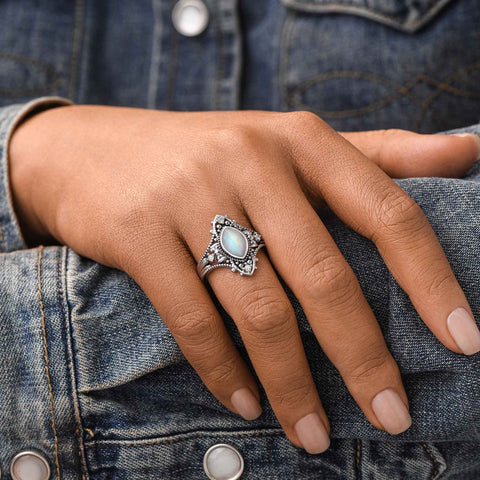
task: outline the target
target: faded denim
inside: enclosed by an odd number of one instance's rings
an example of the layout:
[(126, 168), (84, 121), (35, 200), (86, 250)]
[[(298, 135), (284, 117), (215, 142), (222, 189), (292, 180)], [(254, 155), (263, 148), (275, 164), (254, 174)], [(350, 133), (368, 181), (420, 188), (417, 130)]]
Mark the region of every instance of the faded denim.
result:
[[(84, 480), (206, 479), (202, 465), (204, 452), (215, 443), (228, 443), (238, 448), (246, 461), (242, 479), (334, 480), (480, 479), (480, 355), (462, 356), (444, 348), (423, 323), (408, 298), (390, 274), (373, 243), (348, 228), (327, 208), (318, 212), (358, 278), (401, 371), (411, 407), (412, 428), (394, 437), (371, 426), (348, 392), (335, 368), (322, 352), (296, 298), (285, 284), (285, 289), (295, 309), (313, 376), (331, 423), (332, 447), (323, 454), (311, 455), (291, 444), (283, 433), (261, 388), (263, 415), (249, 422), (229, 411), (211, 395), (182, 354), (166, 326), (135, 282), (125, 273), (99, 265), (64, 246), (27, 249), (18, 226), (8, 189), (8, 139), (16, 125), (30, 113), (72, 102), (183, 110), (255, 108), (281, 110), (310, 109), (340, 130), (398, 127), (428, 132), (453, 129), (480, 133), (480, 48), (479, 44), (480, 4), (475, 0), (262, 0), (207, 0), (212, 21), (200, 37), (187, 38), (175, 33), (169, 17), (174, 1), (78, 0), (0, 0), (0, 147), (0, 322), (2, 334), (0, 389), (0, 464), (2, 479), (9, 478), (10, 459), (23, 448), (41, 451), (49, 461), (53, 479)], [(394, 180), (422, 207), (437, 235), (477, 319), (480, 313), (480, 165), (478, 161), (462, 179), (418, 178)], [(248, 363), (248, 357), (236, 327), (211, 292), (235, 343)]]

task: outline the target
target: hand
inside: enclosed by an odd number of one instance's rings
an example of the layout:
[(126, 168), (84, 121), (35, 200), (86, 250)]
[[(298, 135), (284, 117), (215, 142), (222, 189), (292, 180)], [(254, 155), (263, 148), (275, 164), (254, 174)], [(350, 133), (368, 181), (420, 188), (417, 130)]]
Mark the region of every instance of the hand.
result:
[(233, 112), (174, 113), (130, 108), (94, 106), (64, 106), (42, 112), (25, 121), (14, 133), (10, 148), (12, 194), (21, 225), (29, 244), (60, 242), (105, 265), (124, 270), (140, 285), (168, 326), (184, 354), (209, 389), (224, 406), (250, 420), (261, 414), (257, 384), (233, 343), (208, 292), (196, 273), (196, 266), (210, 239), (211, 221), (218, 212), (262, 233), (268, 249), (259, 250), (257, 269), (251, 278), (218, 267), (207, 278), (220, 302), (235, 321), (256, 372), (265, 389), (271, 405), (289, 440), (313, 454), (328, 448), (329, 423), (315, 387), (302, 344), (294, 311), (277, 277), (277, 271), (299, 299), (322, 349), (339, 371), (354, 399), (374, 426), (394, 434), (409, 428), (408, 401), (396, 362), (388, 350), (378, 324), (354, 274), (314, 209), (327, 204), (343, 222), (374, 242), (392, 274), (409, 296), (423, 321), (446, 347), (457, 353), (474, 353), (479, 334), (472, 319), (446, 321), (452, 311), (460, 307), (473, 314), (437, 239), (420, 207), (388, 175), (462, 175), (479, 156), (476, 136), (424, 136), (402, 131), (337, 133), (311, 113)]

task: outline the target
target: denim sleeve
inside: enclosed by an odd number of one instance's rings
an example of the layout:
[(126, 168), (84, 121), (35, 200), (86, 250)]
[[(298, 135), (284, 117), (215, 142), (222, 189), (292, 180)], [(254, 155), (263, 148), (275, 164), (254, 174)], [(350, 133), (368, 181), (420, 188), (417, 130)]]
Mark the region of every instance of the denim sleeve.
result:
[(16, 127), (29, 116), (43, 110), (57, 106), (73, 104), (66, 98), (54, 96), (46, 96), (37, 98), (25, 103), (14, 104), (2, 107), (0, 107), (0, 252), (8, 252), (27, 248), (13, 208), (10, 188), (9, 184), (8, 161), (9, 163), (8, 148), (10, 139)]
[[(409, 398), (413, 423), (409, 430), (395, 437), (370, 425), (344, 385), (341, 376), (321, 350), (300, 305), (287, 285), (283, 285), (294, 307), (307, 356), (318, 391), (331, 422), (332, 447), (323, 454), (311, 455), (289, 443), (269, 405), (264, 389), (260, 389), (264, 411), (258, 419), (249, 422), (228, 410), (208, 391), (182, 353), (169, 330), (139, 287), (127, 274), (91, 261), (65, 246), (40, 247), (0, 255), (0, 326), (2, 334), (0, 389), (0, 467), (6, 472), (14, 454), (27, 449), (38, 451), (48, 460), (54, 479), (87, 480), (204, 479), (203, 456), (210, 446), (225, 443), (237, 448), (245, 460), (242, 480), (310, 480), (316, 478), (337, 480), (480, 479), (480, 354), (466, 356), (449, 351), (430, 332), (386, 267), (374, 244), (342, 223), (329, 209), (318, 213), (359, 279), (360, 285), (377, 318), (388, 345), (399, 366)], [(480, 311), (480, 160), (461, 179), (433, 177), (394, 180), (422, 207), (438, 237), (477, 319)], [(236, 326), (213, 295), (232, 338), (250, 367), (248, 356)], [(465, 130), (480, 133), (480, 124)]]

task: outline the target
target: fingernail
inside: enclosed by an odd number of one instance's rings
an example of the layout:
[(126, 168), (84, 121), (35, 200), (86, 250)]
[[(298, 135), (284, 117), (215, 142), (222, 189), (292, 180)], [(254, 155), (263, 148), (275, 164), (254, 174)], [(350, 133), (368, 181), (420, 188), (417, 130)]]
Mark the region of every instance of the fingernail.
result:
[(325, 427), (317, 413), (313, 412), (303, 417), (297, 421), (294, 427), (296, 433), (304, 449), (309, 453), (314, 454), (321, 453), (328, 449), (331, 442)]
[(406, 406), (396, 391), (390, 388), (389, 388), (377, 394), (372, 401), (372, 407), (376, 416), (386, 431), (392, 434), (398, 434), (408, 429), (411, 425), (412, 421), (410, 415)]
[(239, 414), (247, 420), (252, 420), (260, 416), (262, 412), (262, 409), (259, 403), (251, 391), (248, 387), (242, 387), (234, 392), (231, 396), (231, 401), (236, 410), (240, 413)]
[(454, 134), (455, 136), (464, 137), (468, 136), (472, 137), (475, 141), (477, 145), (477, 155), (476, 159), (479, 160), (480, 160), (480, 138), (478, 135), (471, 133), (460, 133), (458, 134)]
[(461, 350), (467, 355), (471, 355), (480, 351), (480, 332), (475, 321), (465, 308), (459, 307), (451, 312), (447, 319), (447, 326), (450, 333)]

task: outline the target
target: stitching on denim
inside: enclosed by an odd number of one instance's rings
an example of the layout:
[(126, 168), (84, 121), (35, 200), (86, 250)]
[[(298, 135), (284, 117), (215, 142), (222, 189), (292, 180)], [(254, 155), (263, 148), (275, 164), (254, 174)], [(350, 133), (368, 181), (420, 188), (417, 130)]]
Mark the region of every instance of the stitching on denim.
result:
[(85, 0), (75, 0), (74, 13), (74, 26), (72, 34), (72, 46), (70, 62), (70, 69), (69, 74), (70, 74), (68, 91), (68, 95), (71, 100), (76, 99), (77, 81), (77, 77), (79, 73), (79, 62), (81, 54), (84, 26), (84, 22)]
[(172, 444), (193, 439), (206, 438), (213, 438), (222, 437), (235, 438), (256, 437), (269, 436), (284, 435), (283, 429), (278, 431), (272, 431), (249, 433), (223, 432), (217, 432), (181, 435), (177, 438), (167, 439), (169, 440), (156, 439), (140, 441), (135, 441), (109, 440), (85, 442), (85, 447), (92, 447), (103, 444), (116, 444), (129, 447), (138, 447), (161, 444)]
[[(467, 98), (480, 99), (480, 93), (463, 91), (450, 86), (461, 74), (480, 68), (480, 60), (469, 65), (459, 68), (448, 77), (445, 81), (441, 82), (437, 85), (437, 90), (428, 98), (422, 103), (422, 109), (416, 122), (414, 128), (418, 128), (426, 112), (429, 111), (431, 105), (436, 98), (448, 88), (449, 93), (453, 93), (453, 90), (463, 93), (462, 94), (456, 93), (456, 95), (462, 96)], [(441, 127), (441, 122), (439, 122), (439, 129), (441, 130), (446, 129)]]
[(344, 118), (352, 116), (365, 114), (383, 108), (391, 103), (398, 97), (404, 94), (408, 93), (408, 87), (403, 87), (390, 80), (368, 72), (356, 71), (332, 71), (317, 75), (306, 82), (294, 88), (288, 96), (288, 103), (295, 108), (312, 109), (307, 105), (302, 103), (298, 98), (303, 93), (314, 85), (322, 83), (325, 81), (337, 78), (359, 79), (363, 79), (392, 88), (396, 88), (397, 90), (378, 101), (356, 109), (335, 111), (321, 110), (314, 110), (321, 116), (327, 118)]
[(360, 468), (361, 450), (361, 440), (357, 438), (356, 443), (356, 447), (355, 466), (355, 470), (356, 480), (360, 480), (361, 478)]
[(427, 453), (431, 459), (434, 465), (434, 469), (432, 473), (429, 478), (431, 480), (433, 480), (438, 473), (439, 473), (438, 464), (437, 460), (436, 459), (433, 455), (429, 448), (428, 448), (427, 444), (423, 442), (421, 445), (422, 445), (424, 449)]
[[(177, 65), (178, 60), (179, 40), (179, 35), (175, 28), (170, 28), (171, 33), (170, 38), (171, 43), (170, 48), (171, 53), (167, 69), (167, 79), (166, 102), (166, 110), (173, 110), (173, 101), (176, 89)], [(171, 11), (174, 6), (174, 0), (170, 0), (169, 5)]]
[(309, 12), (326, 13), (336, 13), (357, 14), (373, 20), (377, 20), (381, 22), (397, 28), (403, 31), (413, 32), (426, 24), (445, 6), (452, 0), (437, 0), (431, 8), (422, 15), (414, 22), (410, 23), (404, 22), (400, 22), (393, 16), (379, 12), (368, 6), (339, 4), (333, 2), (328, 4), (320, 5), (319, 4), (311, 6), (300, 3), (295, 0), (285, 0), (285, 4), (290, 7)]
[[(78, 404), (74, 386), (72, 384), (72, 393), (74, 408), (75, 419), (77, 425), (75, 429), (79, 445), (77, 452), (79, 454), (80, 464), (82, 467), (82, 480), (86, 480), (86, 478), (83, 470), (86, 470), (86, 466), (84, 463), (84, 456), (83, 439), (79, 427), (81, 427), (81, 422), (78, 410)], [(64, 320), (66, 326), (68, 323), (68, 315), (65, 307), (66, 299), (66, 293), (63, 288), (62, 281), (63, 277), (62, 272), (62, 265), (63, 255), (65, 255), (65, 262), (66, 260), (66, 246), (62, 250), (62, 256), (59, 256), (58, 267), (58, 285)], [(67, 367), (70, 372), (70, 376), (74, 378), (73, 370), (72, 359), (68, 357)], [(70, 350), (68, 344), (67, 347), (68, 353), (70, 357)]]
[(296, 12), (292, 12), (288, 11), (281, 33), (280, 59), (279, 72), (279, 84), (280, 106), (283, 111), (287, 110), (289, 105), (289, 99), (287, 81), (287, 77), (289, 58), (289, 50), (294, 23), (297, 16)]
[[(480, 99), (480, 93), (455, 88), (450, 85), (461, 73), (470, 71), (480, 67), (480, 61), (473, 64), (459, 69), (446, 80), (442, 81), (437, 80), (424, 74), (420, 74), (414, 77), (403, 86), (387, 78), (369, 72), (357, 71), (333, 71), (320, 74), (297, 86), (292, 91), (288, 96), (288, 102), (292, 107), (310, 110), (325, 118), (345, 118), (357, 115), (367, 114), (384, 107), (392, 103), (396, 99), (403, 95), (407, 95), (413, 100), (421, 104), (422, 111), (420, 116), (415, 123), (414, 129), (418, 128), (425, 112), (428, 110), (433, 100), (442, 93), (446, 93), (467, 98)], [(320, 110), (314, 109), (300, 101), (299, 98), (306, 90), (314, 85), (336, 78), (363, 79), (395, 89), (395, 91), (378, 101), (356, 109), (335, 111)], [(420, 81), (438, 88), (425, 100), (410, 92)]]
[(225, 72), (224, 43), (224, 39), (222, 30), (220, 10), (219, 7), (219, 0), (214, 0), (214, 5), (215, 13), (214, 17), (215, 33), (217, 41), (217, 64), (214, 86), (214, 109), (217, 110), (219, 109), (221, 92), (222, 88), (222, 83)]
[(45, 315), (42, 292), (41, 268), (43, 248), (42, 244), (39, 248), (37, 272), (38, 274), (38, 293), (40, 305), (42, 329), (44, 346), (44, 353), (46, 374), (48, 385), (50, 401), (50, 408), (52, 419), (52, 427), (54, 435), (55, 445), (55, 460), (58, 480), (60, 480), (60, 469), (58, 453), (58, 439), (56, 429), (55, 418), (53, 406), (53, 395), (49, 369), (49, 360), (46, 334), (45, 319)]
[(159, 73), (162, 55), (162, 41), (163, 27), (161, 5), (160, 0), (152, 0), (152, 7), (154, 18), (154, 27), (152, 37), (153, 38), (152, 45), (152, 51), (150, 63), (149, 79), (147, 95), (147, 107), (152, 109), (156, 108), (158, 91)]
[(23, 55), (14, 53), (0, 52), (0, 59), (5, 59), (31, 66), (42, 71), (47, 75), (47, 79), (51, 79), (47, 84), (42, 86), (25, 88), (17, 87), (12, 88), (0, 87), (0, 95), (6, 97), (13, 96), (26, 96), (44, 93), (58, 87), (61, 82), (61, 76), (51, 65), (37, 59)]
[(3, 232), (3, 227), (4, 226), (0, 225), (0, 243), (3, 252), (6, 252), (6, 247), (5, 238)]
[(289, 95), (289, 101), (293, 107), (304, 108), (309, 107), (297, 99), (297, 98), (314, 85), (322, 83), (326, 81), (340, 78), (368, 80), (368, 81), (397, 90), (382, 99), (362, 107), (356, 109), (335, 111), (321, 110), (316, 110), (324, 116), (329, 117), (340, 118), (367, 113), (383, 107), (391, 103), (398, 97), (402, 95), (408, 95), (413, 99), (420, 102), (420, 98), (409, 91), (421, 80), (436, 86), (443, 83), (421, 74), (408, 81), (405, 85), (401, 85), (385, 77), (368, 72), (352, 70), (354, 71), (334, 71), (322, 73), (295, 87)]

